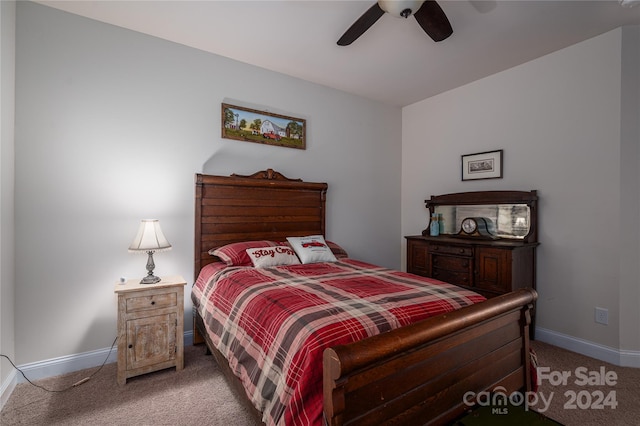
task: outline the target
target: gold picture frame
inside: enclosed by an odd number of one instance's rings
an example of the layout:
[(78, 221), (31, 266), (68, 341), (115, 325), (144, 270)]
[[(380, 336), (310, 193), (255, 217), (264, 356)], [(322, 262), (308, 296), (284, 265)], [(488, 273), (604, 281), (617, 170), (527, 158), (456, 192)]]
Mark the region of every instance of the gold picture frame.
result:
[(221, 118), (222, 138), (299, 149), (306, 149), (306, 120), (289, 116), (243, 107), (222, 103)]

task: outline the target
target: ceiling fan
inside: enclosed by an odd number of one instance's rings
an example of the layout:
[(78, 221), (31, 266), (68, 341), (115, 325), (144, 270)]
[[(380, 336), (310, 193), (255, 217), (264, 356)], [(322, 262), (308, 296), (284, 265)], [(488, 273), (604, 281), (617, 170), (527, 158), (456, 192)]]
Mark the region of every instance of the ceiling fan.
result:
[(351, 25), (338, 41), (337, 44), (341, 46), (350, 45), (374, 24), (385, 12), (397, 17), (407, 18), (412, 15), (416, 18), (417, 22), (432, 39), (437, 42), (444, 40), (452, 34), (453, 30), (447, 17), (436, 1), (432, 0), (378, 0), (375, 4), (368, 9), (362, 16)]

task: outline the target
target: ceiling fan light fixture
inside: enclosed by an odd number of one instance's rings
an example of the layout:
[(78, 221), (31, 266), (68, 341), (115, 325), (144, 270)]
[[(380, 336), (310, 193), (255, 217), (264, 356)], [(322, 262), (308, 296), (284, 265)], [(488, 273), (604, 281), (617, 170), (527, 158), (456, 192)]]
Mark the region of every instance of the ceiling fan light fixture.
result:
[(346, 46), (351, 44), (370, 28), (374, 23), (386, 13), (399, 17), (407, 18), (413, 15), (417, 22), (427, 35), (435, 42), (439, 42), (449, 37), (453, 32), (451, 25), (445, 13), (435, 0), (420, 0), (416, 1), (410, 0), (378, 0), (352, 24), (337, 42), (338, 46)]
[(399, 17), (407, 18), (413, 14), (417, 12), (424, 2), (424, 0), (378, 0), (378, 3), (381, 9), (392, 16)]

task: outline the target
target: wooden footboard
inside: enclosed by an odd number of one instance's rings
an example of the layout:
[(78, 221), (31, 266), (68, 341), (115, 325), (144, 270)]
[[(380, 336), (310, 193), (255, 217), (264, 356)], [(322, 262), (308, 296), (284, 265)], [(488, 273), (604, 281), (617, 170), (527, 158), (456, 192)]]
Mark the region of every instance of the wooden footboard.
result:
[(523, 289), (496, 298), (361, 341), (328, 349), (324, 353), (324, 405), (325, 419), (329, 425), (446, 424), (463, 414), (475, 393), (497, 389), (507, 393), (531, 390), (529, 350), (529, 327), (534, 300), (538, 297), (534, 289)]

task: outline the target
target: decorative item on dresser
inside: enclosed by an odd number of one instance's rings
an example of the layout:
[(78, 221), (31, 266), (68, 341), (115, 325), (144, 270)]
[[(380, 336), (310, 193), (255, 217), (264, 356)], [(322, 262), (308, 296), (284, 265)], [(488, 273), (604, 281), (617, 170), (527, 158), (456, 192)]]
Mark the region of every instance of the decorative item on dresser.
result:
[(116, 283), (114, 292), (118, 295), (118, 343), (117, 378), (118, 384), (124, 385), (128, 378), (171, 367), (182, 371), (184, 347), (183, 339), (184, 327), (184, 288), (186, 281), (180, 276), (163, 277), (157, 284), (142, 284), (136, 279)]
[[(325, 235), (325, 202), (328, 184), (289, 179), (269, 169), (250, 176), (218, 176), (196, 175), (195, 202), (195, 283), (192, 290), (194, 309), (194, 343), (205, 341), (218, 363), (258, 421), (272, 422), (274, 410), (261, 412), (254, 407), (282, 407), (280, 412), (295, 413), (301, 406), (304, 413), (296, 417), (309, 419), (305, 424), (353, 425), (370, 424), (447, 424), (466, 411), (463, 395), (470, 390), (477, 392), (502, 387), (506, 393), (531, 390), (529, 347), (530, 312), (537, 295), (532, 289), (524, 289), (467, 306), (350, 343), (327, 345), (333, 335), (342, 335), (337, 326), (327, 335), (315, 320), (335, 324), (333, 317), (347, 319), (348, 289), (360, 289), (377, 291), (383, 284), (370, 273), (381, 268), (371, 265), (362, 281), (343, 283), (339, 305), (326, 305), (326, 315), (307, 314), (307, 302), (344, 279), (344, 268), (365, 263), (355, 259), (341, 258), (335, 263), (295, 264), (252, 271), (251, 260), (242, 258), (247, 251), (225, 252), (228, 245), (246, 247), (248, 242), (281, 245), (288, 237)], [(236, 326), (223, 332), (226, 338), (220, 339), (222, 310), (209, 311), (223, 295), (221, 286), (242, 295), (243, 305), (223, 304), (237, 313), (234, 317), (253, 330), (274, 330), (287, 336), (286, 342), (299, 342), (298, 335), (266, 324), (267, 319), (277, 317), (288, 323), (301, 324), (295, 318), (301, 318), (305, 325), (297, 328), (308, 331), (318, 345), (302, 350), (277, 345), (278, 351), (278, 371), (295, 370), (295, 391), (290, 399), (281, 399), (281, 393), (257, 392), (253, 374), (264, 374), (253, 367), (249, 381), (244, 363), (227, 361), (225, 354), (237, 361), (238, 357), (227, 350), (226, 342), (244, 341), (248, 334)], [(312, 274), (324, 276), (332, 283), (311, 283), (315, 296), (301, 303), (306, 313), (290, 317), (271, 315), (266, 318), (248, 317), (243, 306), (259, 307), (256, 312), (276, 312), (282, 305), (278, 297), (269, 302), (260, 296), (271, 290), (302, 293), (308, 284), (305, 279), (289, 278), (275, 286), (259, 277), (289, 275), (297, 270), (306, 277)], [(388, 276), (404, 280), (403, 291), (410, 282), (420, 281), (420, 287), (430, 286), (429, 280), (397, 271), (385, 270)], [(258, 355), (271, 349), (252, 344), (248, 353), (243, 343), (236, 346), (254, 357), (240, 356), (255, 367)], [(273, 389), (290, 386), (288, 378), (285, 384), (266, 383)], [(299, 360), (306, 360), (310, 368), (299, 368)], [(323, 413), (316, 404), (320, 397), (323, 401)], [(357, 320), (348, 329), (353, 331), (362, 320)], [(316, 380), (316, 372), (322, 372), (323, 380)], [(319, 347), (324, 359), (316, 359)], [(254, 405), (249, 398), (262, 399)], [(307, 386), (296, 387), (303, 380)], [(272, 333), (259, 333), (265, 338)]]

